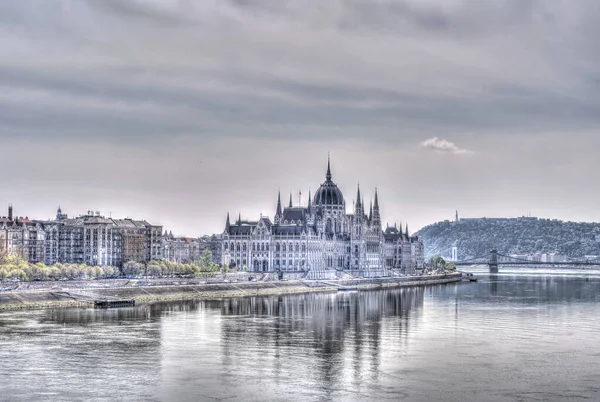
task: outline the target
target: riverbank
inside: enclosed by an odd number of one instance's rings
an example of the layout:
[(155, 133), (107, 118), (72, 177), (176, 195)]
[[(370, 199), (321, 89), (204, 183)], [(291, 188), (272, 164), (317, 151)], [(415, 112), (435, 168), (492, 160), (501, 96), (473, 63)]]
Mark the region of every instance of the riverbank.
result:
[(452, 274), (386, 278), (361, 278), (341, 280), (319, 281), (297, 280), (285, 281), (205, 283), (196, 280), (184, 281), (180, 280), (165, 284), (161, 282), (137, 281), (109, 282), (94, 281), (86, 286), (70, 283), (52, 284), (43, 284), (31, 289), (22, 289), (0, 292), (0, 311), (74, 307), (85, 308), (93, 308), (92, 300), (103, 299), (134, 299), (138, 304), (160, 301), (171, 301), (195, 299), (218, 299), (222, 298), (277, 295), (317, 292), (335, 292), (342, 289), (370, 290), (397, 287), (424, 286), (459, 282), (462, 278), (461, 272)]

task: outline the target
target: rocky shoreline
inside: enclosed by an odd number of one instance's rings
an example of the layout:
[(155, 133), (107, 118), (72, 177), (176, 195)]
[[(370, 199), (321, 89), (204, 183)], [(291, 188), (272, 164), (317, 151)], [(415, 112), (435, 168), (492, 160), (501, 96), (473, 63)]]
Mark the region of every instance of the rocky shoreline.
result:
[(73, 307), (82, 308), (93, 308), (93, 300), (105, 298), (134, 299), (137, 303), (148, 303), (160, 301), (171, 301), (197, 299), (219, 299), (223, 298), (280, 295), (316, 292), (334, 292), (342, 289), (371, 290), (386, 288), (436, 285), (462, 281), (462, 273), (453, 274), (390, 278), (355, 279), (322, 281), (308, 281), (304, 280), (284, 281), (207, 283), (181, 282), (177, 284), (159, 285), (146, 284), (129, 286), (120, 285), (113, 287), (73, 288), (66, 285), (60, 287), (54, 286), (48, 289), (18, 290), (0, 292), (0, 311), (63, 308)]

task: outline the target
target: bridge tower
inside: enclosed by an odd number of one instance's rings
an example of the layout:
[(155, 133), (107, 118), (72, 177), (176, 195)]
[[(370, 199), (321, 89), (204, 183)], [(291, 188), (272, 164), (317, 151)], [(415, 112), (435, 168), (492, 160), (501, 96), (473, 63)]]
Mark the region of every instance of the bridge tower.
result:
[(498, 253), (496, 249), (492, 249), (494, 250), (491, 250), (490, 260), (488, 264), (490, 273), (498, 273)]

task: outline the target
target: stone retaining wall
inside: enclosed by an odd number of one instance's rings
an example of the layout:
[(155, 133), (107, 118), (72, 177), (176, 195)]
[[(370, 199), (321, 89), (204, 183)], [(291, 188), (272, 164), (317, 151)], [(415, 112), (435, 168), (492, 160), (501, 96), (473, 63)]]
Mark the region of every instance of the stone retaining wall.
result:
[[(461, 280), (461, 273), (456, 274), (416, 277), (344, 280), (323, 282), (313, 281), (247, 282), (210, 284), (171, 285), (163, 286), (126, 286), (111, 288), (97, 288), (84, 290), (86, 297), (92, 295), (98, 299), (109, 298), (134, 299), (139, 303), (158, 301), (197, 299), (207, 299), (303, 293), (314, 292), (329, 292), (336, 291), (338, 286), (350, 286), (365, 290), (397, 287), (430, 285), (457, 282)], [(36, 309), (47, 308), (80, 307), (93, 307), (91, 300), (84, 301), (75, 299), (78, 297), (77, 290), (64, 289), (62, 290), (37, 290), (0, 292), (0, 310)]]

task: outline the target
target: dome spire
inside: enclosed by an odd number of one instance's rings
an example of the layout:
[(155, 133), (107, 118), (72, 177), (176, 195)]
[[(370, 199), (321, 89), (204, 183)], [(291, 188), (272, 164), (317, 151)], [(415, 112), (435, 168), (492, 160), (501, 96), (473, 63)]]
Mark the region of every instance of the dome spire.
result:
[(361, 200), (360, 187), (358, 183), (357, 189), (357, 193), (356, 202), (354, 207), (355, 211), (355, 215), (358, 217), (360, 215), (361, 207)]
[(330, 181), (332, 177), (331, 173), (330, 164), (330, 157), (328, 152), (328, 160), (327, 165), (326, 180), (329, 181)]

